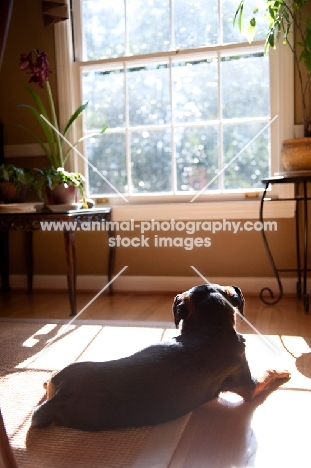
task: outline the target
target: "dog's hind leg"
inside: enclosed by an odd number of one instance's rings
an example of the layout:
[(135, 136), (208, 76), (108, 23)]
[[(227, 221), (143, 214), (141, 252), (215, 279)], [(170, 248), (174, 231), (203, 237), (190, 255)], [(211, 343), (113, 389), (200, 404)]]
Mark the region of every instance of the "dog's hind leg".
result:
[(34, 410), (32, 415), (31, 426), (40, 428), (45, 427), (49, 425), (54, 421), (55, 413), (54, 403), (53, 399), (46, 401), (39, 406)]

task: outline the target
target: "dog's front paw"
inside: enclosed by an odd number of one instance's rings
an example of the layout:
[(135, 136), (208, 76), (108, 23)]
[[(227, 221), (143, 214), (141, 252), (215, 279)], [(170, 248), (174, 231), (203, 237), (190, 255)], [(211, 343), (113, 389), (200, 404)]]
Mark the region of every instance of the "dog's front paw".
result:
[(283, 383), (288, 382), (286, 381), (290, 380), (291, 376), (290, 372), (287, 370), (282, 370), (268, 369), (264, 374), (262, 378), (259, 382), (261, 384), (265, 387), (273, 382), (278, 381), (284, 381)]
[(290, 380), (291, 376), (290, 372), (287, 370), (280, 371), (276, 370), (270, 370), (268, 371), (267, 371), (270, 377), (271, 381), (278, 380), (282, 380), (286, 381)]
[(268, 370), (267, 370), (261, 378), (257, 380), (257, 383), (254, 390), (254, 394), (253, 396), (255, 397), (265, 390), (266, 388), (274, 383), (278, 386), (277, 387), (286, 382), (290, 379), (291, 376), (289, 371), (285, 370), (281, 371), (272, 369)]

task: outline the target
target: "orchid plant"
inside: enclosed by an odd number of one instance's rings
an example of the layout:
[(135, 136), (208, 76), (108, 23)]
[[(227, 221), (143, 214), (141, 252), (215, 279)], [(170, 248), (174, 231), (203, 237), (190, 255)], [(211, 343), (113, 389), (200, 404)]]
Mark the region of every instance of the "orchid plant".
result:
[[(61, 137), (51, 88), (49, 80), (50, 70), (46, 52), (41, 52), (38, 50), (33, 50), (27, 54), (23, 53), (20, 57), (20, 69), (29, 71), (30, 76), (29, 83), (34, 83), (46, 91), (49, 105), (49, 113), (47, 110), (39, 94), (30, 87), (26, 88), (34, 100), (36, 107), (28, 104), (19, 104), (19, 107), (23, 107), (29, 109), (40, 125), (43, 131), (47, 141), (47, 146), (42, 142), (38, 136), (28, 129), (26, 129), (38, 143), (48, 158), (53, 168), (64, 167), (72, 147), (71, 145), (68, 150), (64, 152), (64, 139)], [(61, 134), (65, 137), (73, 123), (85, 109), (89, 103), (86, 102), (78, 107), (69, 120)], [(81, 140), (81, 138), (74, 146)]]

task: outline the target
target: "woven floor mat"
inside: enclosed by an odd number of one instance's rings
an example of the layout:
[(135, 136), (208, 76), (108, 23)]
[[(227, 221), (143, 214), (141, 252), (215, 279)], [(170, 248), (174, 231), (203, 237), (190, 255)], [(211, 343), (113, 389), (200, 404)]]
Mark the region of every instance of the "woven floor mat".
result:
[(168, 466), (172, 455), (187, 422), (187, 417), (154, 427), (147, 427), (95, 432), (78, 431), (53, 425), (44, 429), (30, 428), (31, 411), (45, 398), (43, 384), (52, 372), (74, 361), (93, 360), (103, 361), (128, 355), (152, 343), (173, 335), (176, 331), (153, 327), (118, 326), (100, 325), (66, 325), (54, 323), (25, 323), (0, 321), (1, 360), (0, 365), (0, 405), (9, 439), (20, 468), (95, 468), (99, 467), (120, 468), (126, 467), (144, 468), (153, 466), (164, 467)]

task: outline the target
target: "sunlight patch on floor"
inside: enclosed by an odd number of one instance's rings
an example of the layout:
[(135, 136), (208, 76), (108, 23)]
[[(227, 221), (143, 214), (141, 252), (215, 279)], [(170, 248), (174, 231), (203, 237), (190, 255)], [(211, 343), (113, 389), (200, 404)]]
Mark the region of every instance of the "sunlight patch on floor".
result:
[(310, 454), (310, 432), (308, 429), (311, 418), (311, 391), (287, 390), (281, 388), (269, 396), (262, 405), (258, 406), (255, 411), (251, 422), (251, 426), (258, 444), (256, 455), (256, 468), (278, 467), (287, 468), (291, 468), (295, 466), (301, 468), (306, 468), (309, 466)]
[(27, 339), (22, 345), (22, 346), (27, 347), (33, 347), (38, 343), (40, 342), (39, 336), (48, 334), (52, 332), (56, 327), (58, 325), (54, 324), (46, 324), (41, 328), (34, 334)]
[(306, 341), (302, 336), (295, 336), (281, 335), (280, 339), (283, 345), (288, 352), (296, 357), (296, 358), (301, 356), (302, 354), (311, 352), (311, 348), (310, 347)]

